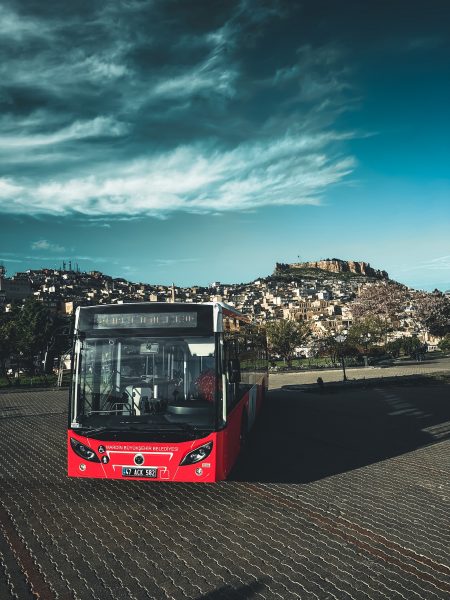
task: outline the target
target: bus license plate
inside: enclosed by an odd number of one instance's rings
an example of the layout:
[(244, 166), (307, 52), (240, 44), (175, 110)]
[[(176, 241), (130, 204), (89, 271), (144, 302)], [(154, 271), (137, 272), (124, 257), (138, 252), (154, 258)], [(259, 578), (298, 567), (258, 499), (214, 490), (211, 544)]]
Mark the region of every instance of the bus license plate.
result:
[(122, 477), (134, 477), (153, 478), (157, 478), (157, 473), (158, 469), (156, 468), (126, 467), (122, 467)]

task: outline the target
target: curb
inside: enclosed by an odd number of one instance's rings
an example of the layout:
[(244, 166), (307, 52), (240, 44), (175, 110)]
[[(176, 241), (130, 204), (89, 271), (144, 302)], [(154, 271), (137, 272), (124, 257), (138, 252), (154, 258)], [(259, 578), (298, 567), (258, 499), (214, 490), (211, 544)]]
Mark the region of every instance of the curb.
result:
[(434, 378), (432, 374), (421, 375), (417, 375), (384, 377), (355, 380), (351, 380), (336, 382), (324, 382), (321, 388), (317, 383), (303, 384), (290, 384), (282, 385), (280, 389), (288, 391), (300, 391), (318, 394), (328, 392), (342, 391), (350, 389), (365, 388), (388, 385), (394, 385), (404, 386), (413, 385), (418, 383), (427, 384), (438, 384), (442, 382)]

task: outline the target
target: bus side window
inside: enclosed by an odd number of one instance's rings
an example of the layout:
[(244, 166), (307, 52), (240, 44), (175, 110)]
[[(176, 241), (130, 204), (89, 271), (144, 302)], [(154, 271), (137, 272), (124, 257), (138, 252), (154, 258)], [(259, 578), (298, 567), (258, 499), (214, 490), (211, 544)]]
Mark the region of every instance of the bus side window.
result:
[(230, 336), (225, 340), (224, 347), (224, 363), (223, 367), (226, 374), (227, 382), (227, 413), (229, 413), (239, 399), (239, 383), (234, 383), (230, 381), (230, 374), (232, 371), (233, 364), (235, 367), (234, 371), (236, 372), (238, 363), (238, 355), (236, 343), (234, 337)]
[(240, 363), (239, 359), (233, 358), (228, 361), (227, 369), (228, 371), (228, 375), (230, 383), (236, 384), (240, 383), (241, 379), (241, 370)]

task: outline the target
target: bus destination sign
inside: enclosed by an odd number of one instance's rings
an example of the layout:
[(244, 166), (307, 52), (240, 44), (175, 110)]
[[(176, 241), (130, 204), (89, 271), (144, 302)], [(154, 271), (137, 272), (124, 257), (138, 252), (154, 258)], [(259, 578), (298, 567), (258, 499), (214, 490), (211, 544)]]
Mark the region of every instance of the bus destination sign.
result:
[(153, 328), (157, 329), (172, 328), (193, 328), (197, 327), (197, 312), (179, 312), (149, 313), (98, 313), (94, 315), (93, 329), (144, 329)]

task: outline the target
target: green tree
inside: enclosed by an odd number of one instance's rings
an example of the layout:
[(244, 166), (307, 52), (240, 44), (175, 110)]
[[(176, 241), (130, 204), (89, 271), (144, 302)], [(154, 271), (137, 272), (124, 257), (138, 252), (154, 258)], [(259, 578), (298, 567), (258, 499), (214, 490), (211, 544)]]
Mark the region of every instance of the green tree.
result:
[(44, 353), (52, 338), (54, 330), (58, 325), (58, 318), (46, 307), (40, 302), (33, 298), (29, 298), (25, 302), (22, 308), (15, 318), (17, 339), (16, 344), (16, 351), (21, 357), (21, 361), (33, 372), (35, 369), (35, 358), (42, 359)]
[(388, 353), (395, 358), (399, 357), (403, 349), (403, 345), (402, 340), (401, 338), (398, 338), (387, 343), (385, 347), (386, 352)]
[(348, 334), (347, 343), (357, 348), (358, 352), (362, 354), (368, 355), (374, 344), (377, 344), (382, 341), (386, 333), (386, 325), (385, 321), (382, 317), (375, 315), (367, 315), (356, 320), (350, 328)]
[(332, 363), (336, 364), (338, 361), (341, 348), (339, 344), (331, 333), (322, 337), (314, 340), (313, 346), (313, 350), (314, 356), (319, 357), (329, 357)]
[(438, 343), (438, 347), (439, 347), (441, 351), (446, 352), (450, 351), (450, 333), (447, 333), (443, 339)]
[(9, 359), (16, 352), (17, 342), (17, 326), (14, 320), (13, 314), (9, 313), (5, 313), (0, 316), (0, 376), (6, 376), (7, 372), (6, 364)]
[(52, 336), (45, 350), (46, 365), (45, 363), (46, 373), (51, 373), (52, 371), (54, 359), (60, 357), (70, 351), (72, 344), (72, 335), (74, 323), (74, 320), (69, 317), (60, 317), (55, 321), (55, 325), (52, 332)]
[(280, 355), (287, 364), (290, 365), (295, 354), (295, 348), (303, 345), (310, 334), (309, 326), (304, 323), (290, 320), (279, 320), (267, 323), (267, 334), (269, 350), (273, 353)]
[(409, 356), (413, 356), (418, 353), (421, 349), (423, 345), (421, 341), (416, 336), (412, 336), (406, 337), (401, 338), (402, 347), (404, 354)]

